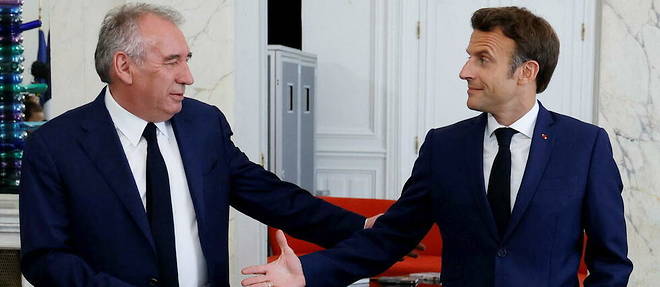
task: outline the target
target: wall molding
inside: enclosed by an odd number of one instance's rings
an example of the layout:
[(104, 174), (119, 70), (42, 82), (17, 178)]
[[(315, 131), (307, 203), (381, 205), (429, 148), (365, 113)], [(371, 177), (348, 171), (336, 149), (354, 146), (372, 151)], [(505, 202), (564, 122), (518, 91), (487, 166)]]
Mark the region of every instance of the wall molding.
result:
[(317, 126), (315, 134), (315, 138), (319, 146), (324, 146), (324, 149), (331, 149), (331, 146), (347, 146), (343, 143), (338, 144), (334, 142), (341, 140), (345, 140), (350, 145), (373, 146), (375, 148), (385, 146), (385, 127), (384, 123), (385, 113), (385, 99), (387, 95), (384, 87), (387, 83), (385, 72), (388, 64), (388, 60), (385, 56), (386, 44), (388, 30), (384, 28), (387, 22), (386, 4), (382, 1), (373, 0), (369, 2), (370, 4), (370, 16), (369, 48), (370, 54), (369, 75), (368, 110), (364, 111), (368, 114), (368, 122), (367, 127), (353, 128), (328, 128), (321, 126)]
[(375, 158), (382, 159), (387, 157), (387, 151), (383, 150), (376, 150), (354, 151), (338, 151), (334, 150), (326, 151), (322, 151), (316, 150), (316, 156), (320, 158), (335, 158), (339, 157), (352, 158)]
[[(382, 192), (378, 191), (379, 171), (376, 169), (360, 168), (320, 168), (316, 170), (317, 184), (317, 192), (320, 192), (320, 195), (327, 195), (339, 197), (351, 197), (374, 198), (382, 197)], [(364, 184), (359, 184), (361, 180)], [(336, 188), (338, 184), (340, 187)]]
[[(405, 131), (410, 120), (402, 116), (402, 110), (410, 104), (402, 99), (404, 88), (413, 87), (409, 81), (416, 82), (416, 72), (413, 78), (408, 77), (417, 70), (409, 69), (410, 62), (416, 62), (418, 56), (409, 52), (415, 53), (417, 49), (416, 29), (417, 15), (417, 1), (387, 1), (387, 26), (388, 31), (386, 61), (388, 65), (386, 71), (386, 115), (385, 120), (387, 131), (386, 143), (385, 182), (384, 198), (395, 199), (401, 188), (400, 171), (402, 149), (406, 148), (405, 141)], [(410, 98), (418, 98), (414, 93)], [(415, 48), (409, 50), (411, 43)]]

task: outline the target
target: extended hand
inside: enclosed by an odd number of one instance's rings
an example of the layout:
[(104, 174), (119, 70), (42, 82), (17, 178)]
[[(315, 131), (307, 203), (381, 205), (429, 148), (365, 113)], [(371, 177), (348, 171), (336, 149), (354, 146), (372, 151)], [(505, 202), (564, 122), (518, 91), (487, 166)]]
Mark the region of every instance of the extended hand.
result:
[[(421, 242), (416, 245), (416, 246), (413, 250), (409, 252), (406, 256), (414, 258), (417, 258), (419, 255), (418, 251), (422, 251), (426, 249), (425, 245)], [(381, 213), (374, 216), (370, 217), (365, 220), (364, 229), (367, 229), (372, 228), (378, 218), (384, 214), (382, 213)], [(402, 258), (398, 261), (403, 261), (404, 258)]]
[(278, 230), (276, 234), (276, 238), (281, 251), (282, 252), (278, 259), (268, 264), (247, 267), (241, 270), (242, 274), (252, 274), (257, 276), (247, 278), (241, 281), (242, 286), (259, 287), (300, 287), (305, 286), (305, 280), (302, 268), (301, 262), (292, 249), (288, 246), (286, 238), (282, 230)]

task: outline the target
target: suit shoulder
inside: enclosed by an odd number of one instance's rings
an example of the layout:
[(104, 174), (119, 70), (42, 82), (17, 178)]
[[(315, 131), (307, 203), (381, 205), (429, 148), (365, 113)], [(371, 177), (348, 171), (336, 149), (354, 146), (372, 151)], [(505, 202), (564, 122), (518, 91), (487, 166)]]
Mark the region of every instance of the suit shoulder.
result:
[(596, 125), (582, 121), (573, 117), (550, 111), (549, 112), (554, 119), (555, 123), (559, 129), (563, 132), (569, 133), (572, 137), (578, 138), (586, 136), (589, 137), (596, 137), (602, 129)]
[(219, 116), (224, 119), (225, 117), (218, 107), (208, 104), (196, 99), (190, 98), (185, 98), (183, 104), (181, 112), (183, 115), (197, 117), (202, 117), (208, 119), (210, 116), (215, 117)]
[(474, 125), (480, 124), (484, 119), (484, 115), (482, 114), (477, 116), (460, 121), (443, 127), (434, 128), (429, 131), (427, 136), (432, 136), (434, 137), (439, 136), (443, 137), (450, 136), (456, 136), (460, 135), (470, 127)]
[(71, 131), (73, 126), (82, 123), (86, 120), (86, 115), (89, 111), (91, 107), (92, 103), (88, 103), (86, 104), (68, 111), (49, 120), (40, 127), (33, 132), (34, 134), (38, 134), (47, 138), (54, 136), (60, 136), (66, 133)]
[(185, 98), (184, 100), (182, 109), (180, 113), (176, 115), (177, 117), (184, 118), (196, 123), (204, 123), (208, 128), (213, 129), (216, 127), (224, 133), (227, 134), (232, 134), (228, 121), (223, 112), (217, 107), (195, 99)]

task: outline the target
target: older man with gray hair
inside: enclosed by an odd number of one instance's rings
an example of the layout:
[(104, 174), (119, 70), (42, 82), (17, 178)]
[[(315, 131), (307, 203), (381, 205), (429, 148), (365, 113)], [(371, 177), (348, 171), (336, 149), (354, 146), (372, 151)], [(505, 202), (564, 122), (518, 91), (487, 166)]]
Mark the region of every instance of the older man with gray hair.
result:
[(331, 246), (365, 226), (365, 218), (327, 203), (292, 184), (284, 182), (247, 158), (231, 141), (232, 132), (223, 114), (215, 107), (184, 97), (185, 88), (194, 82), (187, 62), (193, 56), (178, 25), (181, 21), (180, 13), (166, 7), (132, 3), (110, 10), (103, 21), (95, 54), (96, 69), (102, 81), (108, 84), (94, 101), (55, 118), (33, 133), (26, 145), (20, 191), (22, 270), (28, 281), (37, 286), (228, 286), (228, 214), (230, 205), (265, 223), (285, 230), (292, 235), (325, 246)]

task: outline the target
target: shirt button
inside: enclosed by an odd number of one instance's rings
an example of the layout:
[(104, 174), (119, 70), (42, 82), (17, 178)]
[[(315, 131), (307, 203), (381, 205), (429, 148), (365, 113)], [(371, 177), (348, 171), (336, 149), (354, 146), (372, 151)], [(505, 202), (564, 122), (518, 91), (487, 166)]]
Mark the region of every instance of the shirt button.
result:
[(497, 256), (500, 257), (504, 257), (508, 255), (508, 250), (506, 248), (502, 248), (497, 251)]
[(156, 278), (150, 278), (149, 281), (149, 285), (152, 286), (158, 286), (158, 279)]

